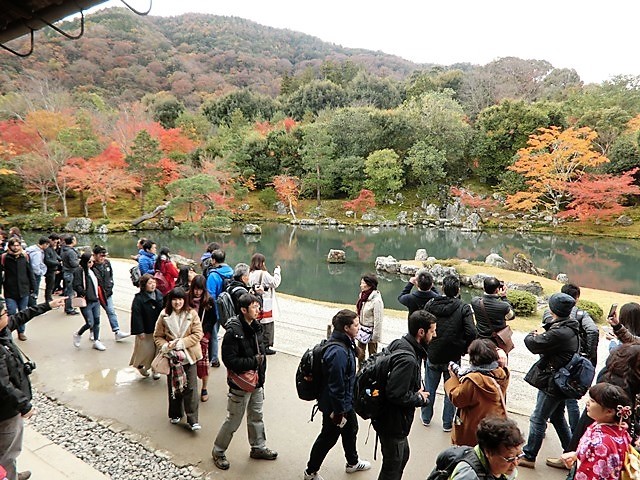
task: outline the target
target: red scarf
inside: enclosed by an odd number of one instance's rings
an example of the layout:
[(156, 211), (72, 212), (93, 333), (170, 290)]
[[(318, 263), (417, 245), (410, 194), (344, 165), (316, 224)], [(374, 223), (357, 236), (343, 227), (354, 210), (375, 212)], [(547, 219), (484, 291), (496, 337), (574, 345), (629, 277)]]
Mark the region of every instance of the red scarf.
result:
[(358, 300), (356, 304), (356, 307), (358, 316), (360, 316), (363, 304), (366, 302), (374, 290), (373, 288), (370, 288), (366, 290), (361, 292)]

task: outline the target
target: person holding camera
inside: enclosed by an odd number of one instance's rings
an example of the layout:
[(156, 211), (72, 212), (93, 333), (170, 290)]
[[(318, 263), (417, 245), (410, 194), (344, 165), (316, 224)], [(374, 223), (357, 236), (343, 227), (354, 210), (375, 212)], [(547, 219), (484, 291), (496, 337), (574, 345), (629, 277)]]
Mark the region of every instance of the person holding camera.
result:
[(515, 316), (514, 310), (508, 301), (506, 295), (507, 290), (504, 282), (499, 280), (495, 277), (486, 277), (483, 286), (485, 292), (483, 296), (476, 296), (472, 298), (471, 303), (476, 321), (476, 326), (479, 338), (486, 338), (491, 340), (498, 346), (502, 348), (501, 342), (498, 337), (498, 333), (507, 327), (507, 321), (513, 320)]
[(493, 342), (487, 339), (476, 339), (469, 345), (469, 353), (470, 367), (466, 370), (462, 370), (459, 364), (453, 362), (449, 364), (449, 378), (445, 383), (446, 396), (458, 410), (451, 435), (453, 444), (475, 446), (477, 442), (476, 435), (477, 427), (482, 419), (490, 416), (507, 417), (507, 412), (505, 399), (510, 376), (509, 370), (499, 358), (498, 350)]
[(262, 299), (262, 307), (259, 321), (263, 328), (263, 336), (266, 348), (265, 355), (272, 355), (276, 353), (272, 348), (274, 344), (274, 304), (276, 300), (275, 289), (281, 284), (281, 268), (277, 264), (272, 275), (267, 271), (265, 256), (259, 253), (255, 253), (252, 257), (250, 262), (249, 285), (253, 286), (255, 291)]
[(65, 302), (65, 296), (47, 303), (43, 303), (26, 309), (9, 316), (4, 300), (0, 298), (0, 463), (7, 471), (7, 477), (11, 480), (27, 480), (32, 474), (28, 471), (17, 473), (16, 466), (16, 461), (21, 451), (24, 425), (24, 420), (29, 418), (35, 413), (31, 401), (32, 395), (29, 375), (36, 367), (35, 363), (29, 360), (25, 360), (20, 350), (13, 341), (11, 332), (24, 325), (33, 318), (55, 308), (63, 307)]

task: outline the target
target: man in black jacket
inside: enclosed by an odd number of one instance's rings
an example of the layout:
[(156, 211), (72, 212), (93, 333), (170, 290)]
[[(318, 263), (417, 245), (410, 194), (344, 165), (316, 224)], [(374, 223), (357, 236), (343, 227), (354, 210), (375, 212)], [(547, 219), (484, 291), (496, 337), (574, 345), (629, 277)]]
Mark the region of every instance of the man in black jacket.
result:
[(427, 355), (427, 347), (432, 338), (436, 337), (436, 317), (422, 309), (410, 314), (408, 321), (408, 334), (401, 338), (393, 341), (388, 348), (393, 355), (391, 359), (390, 370), (385, 391), (386, 402), (383, 414), (371, 420), (372, 424), (379, 436), (383, 460), (378, 480), (400, 480), (410, 454), (408, 437), (416, 408), (424, 406), (428, 402), (429, 394), (421, 385), (420, 364)]
[(113, 294), (114, 283), (113, 276), (113, 271), (110, 262), (107, 258), (107, 251), (105, 247), (96, 244), (93, 249), (93, 264), (92, 269), (97, 279), (99, 287), (102, 289), (102, 296), (100, 299), (100, 304), (107, 314), (112, 331), (115, 336), (115, 340), (119, 341), (130, 336), (130, 333), (120, 329), (117, 315), (114, 307)]
[[(20, 238), (13, 237), (8, 240), (7, 245), (8, 251), (0, 256), (0, 265), (2, 272), (2, 283), (8, 314), (12, 315), (27, 308), (29, 303), (29, 297), (35, 290), (35, 277), (29, 260), (27, 255), (23, 249)], [(18, 328), (18, 339), (22, 341), (28, 340), (25, 334), (25, 326), (21, 324)]]
[(494, 277), (486, 277), (483, 283), (485, 294), (481, 297), (477, 296), (472, 298), (471, 304), (474, 312), (477, 330), (479, 338), (489, 338), (497, 344), (494, 334), (506, 327), (506, 322), (515, 319), (515, 314), (511, 306), (506, 297), (506, 288), (503, 282)]
[(74, 295), (73, 285), (74, 279), (74, 273), (79, 265), (79, 257), (75, 247), (77, 242), (76, 237), (72, 235), (69, 235), (64, 238), (64, 245), (62, 246), (60, 255), (62, 264), (63, 284), (64, 295), (67, 299), (65, 305), (65, 313), (68, 315), (77, 315), (80, 313), (72, 307), (71, 300)]
[(257, 321), (260, 311), (260, 301), (255, 295), (245, 294), (238, 299), (242, 315), (228, 321), (221, 349), (223, 362), (230, 374), (240, 375), (257, 370), (258, 379), (254, 390), (250, 391), (243, 390), (230, 376), (226, 377), (229, 388), (226, 418), (219, 431), (213, 444), (212, 455), (216, 467), (226, 471), (230, 466), (225, 453), (246, 412), (249, 442), (251, 446), (250, 457), (255, 459), (276, 460), (278, 453), (266, 447), (266, 437), (263, 416), (264, 386), (266, 371), (266, 359), (261, 324)]
[(345, 470), (348, 474), (371, 469), (370, 462), (359, 459), (356, 444), (358, 422), (353, 406), (353, 394), (356, 371), (355, 338), (359, 329), (359, 321), (356, 313), (346, 309), (338, 312), (332, 319), (333, 331), (330, 338), (331, 343), (325, 350), (322, 358), (323, 388), (318, 401), (318, 408), (323, 413), (322, 429), (312, 448), (306, 470), (302, 473), (304, 480), (323, 480), (318, 472), (327, 454), (341, 436), (346, 460)]
[(525, 456), (518, 465), (529, 468), (535, 468), (535, 461), (545, 435), (548, 420), (555, 428), (564, 450), (571, 440), (571, 432), (564, 416), (564, 409), (566, 397), (561, 393), (552, 380), (553, 372), (566, 365), (578, 350), (579, 342), (578, 338), (579, 326), (576, 319), (569, 317), (576, 302), (571, 296), (563, 293), (555, 293), (549, 299), (549, 307), (554, 320), (545, 324), (539, 329), (528, 334), (524, 341), (526, 346), (532, 353), (540, 355), (540, 360), (533, 365), (525, 377), (525, 381), (538, 388), (537, 401), (533, 412), (530, 417), (529, 433), (527, 443), (523, 449)]
[(16, 473), (16, 460), (21, 451), (24, 425), (23, 420), (29, 418), (35, 413), (31, 403), (31, 385), (28, 377), (30, 370), (25, 368), (24, 360), (19, 350), (13, 342), (10, 332), (25, 324), (34, 317), (64, 305), (64, 297), (51, 302), (38, 305), (9, 316), (4, 301), (0, 300), (0, 464), (8, 471), (8, 479), (24, 480), (30, 477), (30, 472)]
[[(428, 351), (428, 358), (425, 371), (425, 382), (430, 400), (428, 404), (421, 409), (422, 424), (428, 427), (432, 419), (436, 393), (441, 377), (446, 382), (450, 377), (448, 365), (452, 361), (459, 365), (462, 355), (465, 355), (470, 344), (477, 336), (474, 320), (473, 312), (469, 304), (466, 304), (459, 299), (460, 282), (457, 276), (449, 275), (443, 278), (443, 290), (445, 295), (431, 300), (425, 306), (425, 310), (433, 314), (437, 320), (437, 337), (431, 341)], [(445, 394), (442, 418), (442, 427), (445, 432), (451, 432), (455, 408)]]
[(55, 279), (61, 263), (60, 257), (56, 251), (59, 247), (60, 237), (57, 233), (51, 233), (48, 238), (50, 242), (48, 247), (44, 250), (44, 262), (47, 268), (45, 275), (45, 301), (49, 302), (53, 300), (53, 293), (55, 286)]
[[(398, 298), (399, 302), (408, 308), (410, 316), (415, 311), (423, 308), (428, 301), (439, 296), (439, 292), (435, 289), (432, 275), (428, 270), (423, 268), (417, 271), (416, 275), (410, 279), (403, 289)], [(416, 290), (412, 291), (415, 285)]]

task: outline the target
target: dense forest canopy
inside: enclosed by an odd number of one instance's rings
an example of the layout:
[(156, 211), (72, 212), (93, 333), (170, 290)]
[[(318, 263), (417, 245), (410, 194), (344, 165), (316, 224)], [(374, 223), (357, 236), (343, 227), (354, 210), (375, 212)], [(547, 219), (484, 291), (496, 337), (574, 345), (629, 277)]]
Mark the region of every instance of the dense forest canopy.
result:
[[(573, 211), (582, 191), (596, 192), (593, 211), (608, 211), (601, 197), (614, 200), (613, 212), (636, 195), (633, 173), (640, 159), (640, 79), (621, 76), (597, 85), (583, 85), (575, 70), (554, 68), (548, 61), (506, 57), (484, 65), (459, 64), (450, 66), (419, 65), (385, 53), (343, 48), (297, 32), (266, 27), (244, 19), (197, 14), (168, 17), (138, 17), (116, 7), (87, 16), (85, 36), (74, 43), (49, 30), (36, 33), (36, 52), (25, 60), (1, 52), (0, 91), (0, 193), (20, 206), (68, 215), (67, 197), (79, 197), (87, 210), (92, 203), (100, 203), (103, 216), (108, 217), (107, 205), (126, 195), (139, 202), (142, 212), (169, 199), (170, 210), (186, 212), (189, 220), (213, 223), (249, 190), (260, 189), (266, 204), (279, 198), (293, 210), (297, 197), (336, 198), (383, 202), (408, 189), (434, 202), (446, 203), (452, 187), (473, 185), (486, 194), (501, 194), (511, 210), (545, 210), (555, 215)], [(82, 172), (88, 169), (110, 179), (107, 186)], [(613, 195), (605, 186), (617, 182), (630, 186)], [(545, 178), (545, 192), (533, 179)], [(78, 22), (68, 22), (63, 28), (73, 31)]]

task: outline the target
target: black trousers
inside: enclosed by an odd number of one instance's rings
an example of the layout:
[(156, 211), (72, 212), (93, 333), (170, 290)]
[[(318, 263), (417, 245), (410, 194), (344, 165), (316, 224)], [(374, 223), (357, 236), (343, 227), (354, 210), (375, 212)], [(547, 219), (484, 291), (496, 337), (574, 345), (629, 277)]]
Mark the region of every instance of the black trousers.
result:
[(182, 392), (176, 393), (174, 399), (171, 394), (171, 386), (172, 378), (171, 374), (167, 375), (168, 395), (169, 404), (168, 409), (169, 418), (181, 418), (186, 414), (188, 424), (191, 425), (198, 422), (198, 415), (199, 399), (197, 385), (197, 369), (196, 365), (185, 364), (183, 365), (187, 378), (187, 384)]
[(312, 448), (307, 466), (307, 473), (314, 473), (318, 472), (326, 456), (331, 449), (337, 442), (340, 437), (342, 438), (342, 443), (347, 464), (354, 465), (358, 463), (359, 459), (356, 444), (356, 440), (358, 429), (358, 422), (354, 409), (346, 414), (347, 421), (343, 428), (340, 428), (333, 423), (329, 413), (323, 413), (322, 429)]
[(388, 436), (379, 434), (379, 437), (383, 459), (381, 469), (377, 480), (401, 480), (404, 469), (408, 461), (410, 453), (409, 445), (407, 436)]
[(56, 272), (55, 270), (50, 272), (48, 270), (44, 277), (45, 279), (45, 302), (49, 302), (53, 300), (53, 293), (55, 285)]

